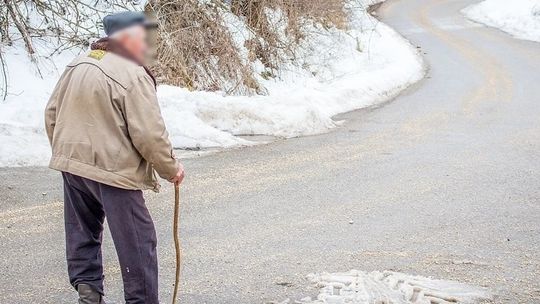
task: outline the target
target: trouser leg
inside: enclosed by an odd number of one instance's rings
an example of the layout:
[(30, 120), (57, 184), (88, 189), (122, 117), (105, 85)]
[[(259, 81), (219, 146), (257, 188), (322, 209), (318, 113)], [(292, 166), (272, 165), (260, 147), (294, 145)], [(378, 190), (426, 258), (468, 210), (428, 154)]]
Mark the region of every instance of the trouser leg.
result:
[(156, 246), (157, 240), (154, 225), (144, 201), (142, 191), (125, 190), (101, 184), (101, 196), (107, 220), (119, 259), (124, 285), (124, 296), (127, 304), (158, 304), (158, 270)]
[(70, 283), (76, 288), (78, 284), (85, 283), (101, 294), (103, 294), (103, 278), (102, 255), (101, 249), (104, 215), (104, 211), (101, 204), (88, 192), (86, 192), (78, 177), (64, 173), (64, 209), (66, 244), (66, 253)]

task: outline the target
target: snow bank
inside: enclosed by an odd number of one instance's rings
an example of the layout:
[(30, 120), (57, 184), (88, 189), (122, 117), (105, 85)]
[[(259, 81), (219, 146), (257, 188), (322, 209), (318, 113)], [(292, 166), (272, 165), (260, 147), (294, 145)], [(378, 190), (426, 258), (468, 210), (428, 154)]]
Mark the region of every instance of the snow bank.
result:
[[(21, 41), (16, 41), (13, 46), (3, 50), (9, 76), (8, 96), (5, 101), (0, 101), (0, 166), (46, 165), (50, 157), (49, 143), (44, 128), (44, 110), (49, 97), (53, 90), (57, 80), (64, 68), (77, 54), (66, 52), (48, 59), (38, 57), (39, 63), (39, 70), (30, 60)], [(35, 48), (47, 48), (48, 46), (36, 43)]]
[(470, 6), (463, 10), (466, 16), (471, 19), (489, 26), (496, 27), (518, 38), (540, 42), (540, 0), (521, 0), (517, 1), (499, 0), (486, 0), (477, 4)]
[(320, 288), (320, 292), (316, 300), (306, 298), (295, 303), (314, 304), (358, 304), (381, 303), (406, 304), (456, 303), (466, 304), (484, 303), (492, 298), (489, 292), (484, 289), (453, 281), (437, 280), (424, 277), (386, 271), (382, 272), (375, 271), (370, 273), (354, 270), (344, 273), (336, 273), (330, 274), (326, 273), (309, 275), (308, 278)]
[[(351, 21), (350, 30), (325, 29), (315, 24), (301, 46), (299, 61), (288, 65), (282, 71), (279, 79), (260, 79), (269, 92), (267, 96), (225, 96), (218, 92), (191, 92), (185, 89), (163, 85), (158, 88), (158, 95), (164, 117), (175, 148), (231, 147), (254, 144), (235, 135), (255, 134), (277, 136), (286, 138), (320, 133), (332, 128), (338, 123), (331, 118), (336, 114), (372, 105), (392, 98), (403, 89), (422, 78), (424, 73), (423, 65), (415, 48), (389, 27), (367, 14), (367, 5), (378, 1), (370, 0), (355, 0), (350, 3)], [(9, 97), (0, 106), (0, 166), (46, 165), (50, 153), (43, 125), (43, 110), (62, 68), (74, 55), (66, 52), (45, 61), (40, 65), (43, 75), (42, 79), (27, 57), (21, 44), (4, 49), (10, 75)], [(239, 30), (234, 37), (240, 42), (250, 33), (236, 26)]]

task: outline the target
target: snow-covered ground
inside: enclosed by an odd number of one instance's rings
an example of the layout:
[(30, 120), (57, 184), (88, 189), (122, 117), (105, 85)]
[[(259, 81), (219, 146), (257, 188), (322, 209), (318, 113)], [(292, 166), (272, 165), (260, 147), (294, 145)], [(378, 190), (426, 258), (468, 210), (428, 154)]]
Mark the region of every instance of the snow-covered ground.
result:
[[(484, 303), (492, 299), (491, 294), (485, 289), (453, 281), (439, 280), (389, 271), (381, 272), (376, 271), (366, 272), (352, 270), (345, 273), (334, 273), (312, 274), (307, 277), (319, 288), (319, 294), (316, 299), (306, 298), (294, 303), (313, 304), (361, 304), (382, 303), (405, 304), (459, 303), (463, 304)], [(291, 302), (287, 299), (283, 304)]]
[[(268, 135), (287, 138), (324, 132), (339, 124), (331, 118), (336, 114), (372, 105), (392, 98), (405, 88), (423, 77), (424, 69), (422, 61), (414, 47), (397, 33), (368, 14), (365, 8), (378, 0), (354, 0), (349, 4), (351, 23), (349, 30), (327, 29), (314, 25), (300, 48), (301, 62), (283, 68), (279, 79), (259, 79), (269, 92), (267, 96), (225, 96), (218, 92), (191, 92), (183, 88), (161, 85), (158, 89), (158, 95), (164, 117), (174, 145), (178, 148), (195, 147), (230, 147), (254, 144), (235, 135), (252, 134)], [(9, 94), (6, 101), (0, 103), (0, 166), (47, 165), (50, 153), (43, 125), (43, 111), (49, 96), (63, 68), (75, 55), (69, 51), (48, 59), (41, 58), (39, 66), (42, 76), (28, 58), (21, 43), (17, 42), (14, 46), (3, 48), (9, 73)], [(249, 33), (239, 24), (232, 27), (238, 30), (233, 35), (239, 44), (249, 38)]]
[(485, 0), (477, 4), (470, 6), (463, 10), (466, 16), (473, 20), (486, 25), (498, 28), (518, 38), (540, 42), (540, 0), (521, 0), (517, 1), (501, 0)]

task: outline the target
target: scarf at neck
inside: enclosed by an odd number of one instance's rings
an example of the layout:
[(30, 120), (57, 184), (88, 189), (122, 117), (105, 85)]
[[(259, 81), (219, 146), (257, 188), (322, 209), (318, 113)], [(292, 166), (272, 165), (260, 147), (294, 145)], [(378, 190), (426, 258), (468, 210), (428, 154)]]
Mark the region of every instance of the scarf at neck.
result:
[(107, 37), (104, 37), (91, 44), (91, 50), (101, 50), (113, 53), (129, 60), (144, 68), (146, 72), (151, 78), (155, 87), (157, 84), (156, 79), (152, 73), (143, 63), (138, 60), (127, 50), (120, 44), (116, 41)]

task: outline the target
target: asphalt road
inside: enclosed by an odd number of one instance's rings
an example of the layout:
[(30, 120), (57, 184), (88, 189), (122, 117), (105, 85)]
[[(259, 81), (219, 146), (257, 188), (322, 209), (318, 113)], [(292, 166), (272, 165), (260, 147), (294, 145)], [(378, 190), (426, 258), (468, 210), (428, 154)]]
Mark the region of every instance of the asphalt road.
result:
[[(471, 0), (391, 0), (378, 10), (381, 18), (419, 46), (430, 69), (427, 78), (395, 100), (379, 107), (346, 114), (347, 123), (328, 134), (282, 141), (266, 145), (220, 153), (185, 161), (188, 175), (182, 194), (183, 203), (182, 230), (184, 261), (181, 303), (265, 303), (317, 295), (305, 278), (309, 272), (388, 269), (466, 282), (487, 287), (497, 294), (496, 303), (540, 303), (540, 44), (517, 40), (497, 30), (481, 27), (465, 20), (458, 11)], [(64, 258), (61, 182), (58, 174), (43, 168), (0, 169), (0, 303), (76, 303), (76, 296), (67, 282)], [(161, 194), (147, 194), (148, 204), (158, 229), (162, 294), (163, 303), (169, 303), (173, 277), (174, 258), (171, 231), (173, 193), (168, 186)], [(110, 302), (121, 303), (121, 280), (111, 239), (107, 236), (105, 244), (107, 290)]]

